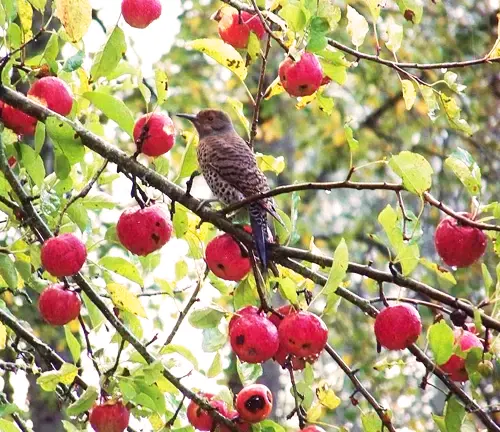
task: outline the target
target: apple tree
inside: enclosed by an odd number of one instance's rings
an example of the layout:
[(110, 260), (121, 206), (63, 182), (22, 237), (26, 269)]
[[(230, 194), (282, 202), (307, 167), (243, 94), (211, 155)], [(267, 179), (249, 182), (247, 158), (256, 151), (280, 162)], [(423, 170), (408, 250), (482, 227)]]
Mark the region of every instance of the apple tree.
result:
[[(419, 1), (239, 0), (164, 2), (157, 0), (90, 1), (86, 0), (1, 0), (0, 13), (0, 431), (227, 431), (282, 432), (286, 430), (322, 431), (500, 431), (500, 188), (500, 14), (496, 2), (425, 3)], [(198, 171), (198, 130), (175, 113), (191, 119), (204, 108), (226, 111), (272, 187), (226, 206), (206, 201), (211, 195)], [(269, 266), (259, 260), (248, 222), (247, 207), (273, 197), (280, 221), (269, 221)]]

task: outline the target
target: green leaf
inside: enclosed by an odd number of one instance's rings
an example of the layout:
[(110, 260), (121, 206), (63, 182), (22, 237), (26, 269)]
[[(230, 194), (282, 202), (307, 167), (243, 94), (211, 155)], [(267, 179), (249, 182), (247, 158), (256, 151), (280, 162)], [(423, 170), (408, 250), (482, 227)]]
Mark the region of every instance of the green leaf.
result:
[(3, 432), (18, 432), (20, 431), (18, 427), (12, 422), (4, 419), (0, 419), (0, 430)]
[(82, 66), (85, 55), (84, 51), (80, 50), (74, 55), (67, 59), (62, 69), (66, 72), (72, 72), (78, 69)]
[(454, 337), (453, 330), (448, 326), (444, 320), (442, 320), (430, 326), (428, 330), (427, 337), (431, 351), (433, 352), (435, 362), (439, 365), (441, 365), (447, 362), (453, 353)]
[(44, 166), (43, 161), (33, 148), (25, 144), (20, 144), (22, 164), (23, 165), (33, 181), (37, 186), (41, 186), (45, 177), (45, 170)]
[(472, 130), (468, 122), (460, 117), (461, 110), (458, 105), (456, 101), (452, 98), (442, 93), (439, 93), (440, 100), (443, 106), (448, 121), (451, 126), (455, 129), (463, 132), (468, 135), (472, 135)]
[(334, 107), (335, 106), (333, 97), (329, 97), (323, 96), (322, 91), (318, 91), (316, 95), (316, 99), (319, 109), (327, 115), (331, 115), (333, 113)]
[(287, 23), (290, 29), (295, 32), (299, 32), (305, 28), (307, 20), (306, 12), (302, 6), (295, 4), (288, 3), (280, 10), (279, 14)]
[(95, 402), (99, 396), (99, 392), (97, 388), (93, 386), (89, 386), (81, 396), (78, 400), (69, 405), (66, 411), (68, 416), (77, 416), (82, 413), (92, 408)]
[(8, 254), (0, 253), (0, 275), (3, 279), (9, 288), (13, 289), (13, 290), (17, 289), (17, 285), (18, 277), (14, 262), (12, 260)]
[(205, 308), (194, 310), (190, 315), (188, 320), (191, 325), (196, 328), (201, 329), (215, 328), (217, 326), (224, 315), (224, 313), (218, 310), (209, 307), (205, 307)]
[(383, 425), (381, 420), (378, 416), (376, 412), (369, 411), (371, 412), (362, 413), (361, 418), (363, 430), (365, 432), (382, 432)]
[(34, 8), (43, 13), (45, 8), (46, 2), (48, 0), (28, 0)]
[(237, 310), (245, 306), (250, 305), (260, 306), (259, 296), (258, 295), (254, 278), (250, 276), (247, 277), (236, 286), (234, 294), (234, 309)]
[(161, 354), (167, 354), (176, 353), (180, 355), (189, 361), (193, 365), (196, 370), (198, 370), (198, 362), (196, 356), (187, 348), (183, 346), (174, 344), (170, 344), (165, 346), (160, 350)]
[(223, 369), (222, 362), (220, 354), (220, 352), (217, 352), (208, 371), (207, 372), (207, 377), (209, 378), (213, 378), (217, 376), (221, 373)]
[(46, 131), (55, 144), (57, 148), (68, 160), (71, 165), (75, 165), (83, 160), (85, 153), (85, 149), (80, 138), (69, 125), (53, 117), (49, 117), (46, 121)]
[(403, 96), (405, 104), (406, 109), (409, 110), (413, 107), (416, 97), (416, 92), (415, 87), (412, 80), (405, 79), (401, 81), (402, 87)]
[(351, 127), (346, 124), (345, 123), (344, 128), (345, 136), (351, 152), (354, 152), (358, 150), (359, 146), (359, 141), (354, 138), (353, 131)]
[(136, 266), (129, 261), (121, 257), (117, 257), (105, 256), (98, 261), (98, 265), (102, 266), (108, 270), (118, 274), (140, 285), (140, 286), (144, 286), (144, 282)]
[(286, 430), (284, 427), (273, 421), (268, 419), (267, 419), (258, 423), (259, 428), (260, 426), (260, 431), (258, 432), (285, 432)]
[(444, 418), (443, 416), (439, 416), (435, 414), (432, 414), (432, 417), (434, 421), (438, 427), (440, 432), (447, 432), (447, 430)]
[(279, 291), (283, 298), (287, 300), (293, 304), (298, 304), (297, 288), (297, 284), (291, 279), (287, 277), (272, 277), (269, 282), (277, 282), (278, 284)]
[(348, 264), (349, 257), (348, 250), (345, 240), (342, 238), (334, 253), (333, 260), (333, 264), (330, 270), (329, 276), (327, 281), (323, 289), (325, 294), (329, 294), (336, 291), (338, 287), (345, 277), (347, 272)]
[(27, 0), (17, 0), (17, 4), (18, 14), (19, 19), (23, 33), (25, 39), (31, 39), (33, 35), (31, 30), (33, 17), (33, 8)]
[(402, 41), (403, 35), (403, 27), (395, 23), (393, 19), (389, 19), (387, 33), (388, 31), (388, 39), (386, 43), (387, 48), (394, 53), (395, 53), (400, 49)]
[(133, 136), (134, 119), (129, 109), (124, 102), (108, 94), (98, 92), (94, 91), (95, 92), (86, 92), (82, 95), (91, 102), (109, 118), (114, 121), (131, 137)]
[(183, 135), (186, 141), (186, 145), (184, 153), (182, 159), (181, 164), (181, 168), (178, 176), (175, 182), (178, 183), (180, 179), (188, 177), (198, 168), (198, 164), (196, 152), (196, 148), (198, 144), (198, 134), (189, 132), (184, 132)]
[(34, 146), (35, 152), (39, 154), (42, 148), (45, 141), (45, 136), (46, 128), (44, 123), (42, 122), (37, 122), (37, 123), (35, 131)]
[(424, 157), (419, 154), (407, 151), (404, 151), (392, 157), (389, 162), (389, 165), (396, 174), (401, 177), (404, 187), (409, 191), (418, 195), (420, 195), (431, 187), (433, 170), (430, 164)]
[(364, 1), (368, 6), (373, 19), (375, 22), (379, 17), (381, 8), (379, 0), (364, 0)]
[(248, 43), (247, 46), (247, 50), (248, 54), (252, 60), (254, 60), (258, 58), (261, 51), (260, 50), (260, 40), (256, 34), (252, 31), (251, 31), (249, 35)]
[(444, 416), (447, 432), (461, 432), (461, 426), (464, 420), (466, 414), (465, 409), (455, 396), (452, 396), (447, 402), (445, 408), (445, 414)]
[(68, 363), (63, 363), (60, 369), (55, 371), (50, 371), (42, 373), (37, 379), (37, 384), (39, 384), (44, 391), (48, 391), (53, 392), (56, 388), (59, 383), (69, 385), (73, 382), (76, 377), (78, 373), (78, 369), (75, 365)]
[(402, 266), (403, 274), (407, 275), (413, 271), (418, 264), (420, 256), (418, 244), (416, 243), (410, 244), (404, 240), (400, 222), (402, 217), (401, 213), (398, 213), (388, 204), (385, 209), (379, 214), (378, 219), (379, 222), (382, 226), (389, 240), (391, 245), (395, 250), (397, 254), (395, 261), (400, 262)]
[(247, 70), (244, 60), (235, 48), (219, 39), (197, 39), (186, 44), (187, 47), (201, 52), (207, 55), (223, 66), (230, 70), (243, 81), (247, 75)]
[(484, 284), (486, 289), (487, 295), (489, 298), (493, 297), (495, 291), (494, 288), (492, 276), (488, 270), (487, 266), (483, 263), (482, 262), (481, 267)]
[(227, 334), (219, 331), (215, 326), (214, 328), (209, 328), (203, 329), (203, 338), (202, 347), (203, 351), (208, 352), (216, 352), (223, 348), (227, 340)]
[(470, 153), (463, 149), (457, 148), (445, 161), (445, 166), (453, 171), (454, 173), (466, 188), (470, 195), (474, 197), (481, 194), (481, 172), (480, 168)]
[(363, 44), (365, 37), (368, 32), (369, 28), (368, 24), (365, 18), (355, 10), (355, 9), (348, 5), (347, 8), (347, 14), (348, 24), (346, 29), (348, 34), (351, 38), (352, 42), (357, 48)]
[(244, 113), (243, 108), (244, 110), (243, 104), (242, 102), (234, 98), (228, 98), (227, 101), (228, 104), (235, 114), (237, 115), (238, 119), (243, 126), (245, 130), (248, 137), (250, 136), (250, 124)]
[(437, 118), (436, 111), (440, 110), (437, 98), (436, 99), (436, 94), (432, 87), (430, 87), (423, 85), (418, 85), (428, 109), (428, 115), (432, 122)]
[(157, 97), (157, 101), (158, 105), (162, 105), (167, 98), (168, 88), (168, 77), (165, 71), (161, 69), (155, 69), (155, 82)]
[(76, 363), (79, 361), (81, 352), (81, 348), (80, 344), (69, 328), (69, 326), (65, 324), (64, 329), (65, 333), (66, 343), (71, 353), (74, 362)]
[(80, 202), (75, 202), (67, 209), (67, 213), (71, 220), (77, 224), (81, 231), (85, 231), (90, 224), (90, 220), (86, 210)]
[(262, 377), (263, 369), (261, 364), (254, 364), (243, 362), (242, 363), (238, 358), (236, 364), (238, 376), (243, 386), (247, 386), (247, 385), (255, 383), (261, 375)]
[(95, 55), (93, 64), (90, 71), (91, 81), (95, 81), (101, 77), (107, 77), (112, 72), (113, 72), (125, 53), (127, 48), (124, 32), (117, 26), (116, 26), (110, 36), (103, 48)]
[(173, 225), (176, 238), (183, 238), (188, 230), (188, 217), (186, 208), (179, 205), (177, 205), (176, 210), (173, 216)]
[(421, 0), (395, 0), (401, 12), (407, 21), (411, 22), (414, 24), (419, 24), (422, 18), (423, 12), (423, 8)]

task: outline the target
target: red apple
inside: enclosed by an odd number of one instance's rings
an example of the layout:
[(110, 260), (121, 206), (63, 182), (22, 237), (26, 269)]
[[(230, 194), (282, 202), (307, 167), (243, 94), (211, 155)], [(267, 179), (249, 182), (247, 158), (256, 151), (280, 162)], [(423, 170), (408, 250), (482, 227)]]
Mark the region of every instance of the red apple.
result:
[(173, 227), (168, 215), (160, 205), (154, 205), (144, 208), (136, 207), (125, 210), (121, 215), (116, 226), (117, 234), (121, 244), (131, 252), (137, 255), (145, 256), (163, 247), (169, 240), (171, 236)]
[(96, 432), (123, 432), (128, 427), (130, 414), (129, 410), (120, 402), (110, 401), (103, 404), (94, 406), (90, 414), (89, 420), (92, 427)]
[(421, 333), (422, 327), (420, 316), (415, 307), (403, 303), (398, 305), (389, 306), (380, 312), (375, 319), (374, 329), (376, 337), (379, 343), (384, 347), (391, 350), (401, 350), (406, 348), (415, 342)]
[(250, 32), (254, 32), (260, 40), (264, 37), (265, 31), (264, 27), (258, 15), (242, 11), (241, 14), (235, 9), (231, 7), (224, 7), (221, 12), (221, 17), (218, 24), (218, 28), (219, 34), (223, 41), (233, 46), (233, 47), (242, 49), (247, 47), (250, 34)]
[[(434, 240), (436, 249), (439, 255), (447, 265), (455, 267), (468, 267), (478, 260), (485, 252), (487, 244), (487, 237), (480, 229), (463, 224), (454, 218), (450, 217), (445, 217), (439, 224), (436, 230)], [(470, 219), (470, 215), (466, 213), (459, 213)]]
[(142, 29), (147, 27), (155, 20), (159, 18), (162, 12), (162, 8), (160, 0), (123, 0), (121, 7), (123, 17), (128, 24), (133, 27)]
[(166, 153), (172, 148), (175, 140), (175, 128), (171, 118), (166, 115), (157, 113), (150, 113), (142, 116), (135, 124), (133, 132), (134, 140), (137, 146), (138, 150), (148, 156), (156, 157)]
[(64, 116), (68, 115), (71, 112), (73, 103), (73, 97), (69, 86), (62, 80), (56, 77), (49, 76), (40, 79), (32, 85), (28, 92), (28, 96), (34, 97), (45, 105), (51, 110)]
[(53, 276), (60, 277), (70, 276), (76, 274), (82, 267), (85, 262), (87, 255), (85, 244), (73, 234), (66, 233), (49, 239), (45, 241), (41, 249), (41, 259), (43, 267)]
[(273, 397), (269, 388), (261, 384), (252, 384), (243, 388), (236, 397), (235, 407), (238, 412), (241, 419), (249, 423), (256, 423), (261, 421), (268, 417), (272, 411), (273, 401)]
[(64, 325), (78, 317), (80, 313), (81, 305), (81, 300), (76, 292), (66, 289), (64, 283), (57, 283), (48, 286), (43, 290), (39, 298), (38, 307), (42, 318), (48, 323), (55, 326)]
[[(187, 417), (190, 424), (196, 429), (200, 431), (212, 431), (215, 427), (214, 421), (211, 415), (206, 411), (199, 407), (198, 403), (191, 401), (187, 409)], [(213, 394), (205, 393), (207, 394), (201, 394), (198, 396), (207, 398), (210, 405), (218, 411), (222, 416), (227, 416), (228, 412), (226, 403), (221, 400), (215, 399)]]
[(2, 110), (2, 117), (1, 119), (5, 126), (13, 131), (18, 135), (33, 136), (35, 132), (37, 121), (37, 119), (9, 105), (5, 104)]
[(285, 90), (292, 96), (307, 96), (312, 94), (321, 86), (323, 79), (323, 73), (321, 65), (315, 55), (305, 51), (298, 60), (294, 61), (291, 57), (287, 57), (279, 66), (279, 73), (280, 81)]

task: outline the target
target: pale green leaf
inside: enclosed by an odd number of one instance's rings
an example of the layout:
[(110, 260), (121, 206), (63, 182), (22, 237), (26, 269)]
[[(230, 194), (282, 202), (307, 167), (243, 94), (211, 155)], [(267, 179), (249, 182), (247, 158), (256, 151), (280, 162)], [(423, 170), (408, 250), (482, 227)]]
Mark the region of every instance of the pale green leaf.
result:
[(71, 353), (74, 362), (76, 363), (79, 361), (81, 352), (81, 348), (80, 344), (76, 338), (71, 331), (68, 325), (65, 325), (64, 327), (66, 343)]
[(13, 289), (13, 290), (17, 289), (18, 277), (14, 262), (13, 261), (8, 254), (0, 253), (0, 275), (3, 279), (9, 288)]
[(45, 170), (43, 162), (41, 158), (34, 149), (29, 146), (25, 144), (20, 144), (22, 164), (25, 168), (31, 178), (36, 185), (41, 186), (45, 177)]
[(364, 432), (382, 432), (383, 426), (382, 422), (376, 412), (370, 411), (371, 412), (366, 412), (361, 415), (362, 426)]
[(423, 12), (423, 6), (421, 0), (395, 0), (401, 12), (406, 20), (415, 24), (419, 24), (422, 18)]
[(32, 24), (33, 14), (33, 10), (31, 4), (26, 0), (17, 0), (17, 5), (18, 15), (25, 40), (28, 40), (32, 38), (33, 34), (31, 30)]
[(351, 152), (355, 152), (359, 147), (359, 141), (356, 139), (354, 137), (352, 128), (349, 125), (345, 124), (344, 126), (344, 130), (346, 138), (346, 140), (349, 146)]
[(430, 164), (424, 157), (419, 154), (407, 151), (404, 151), (392, 157), (389, 162), (389, 165), (396, 174), (401, 177), (404, 186), (407, 190), (416, 194), (420, 195), (431, 187), (433, 170)]
[(230, 70), (243, 81), (247, 75), (247, 69), (245, 65), (245, 62), (241, 56), (235, 48), (219, 39), (198, 39), (187, 43), (187, 47), (201, 52), (209, 56), (222, 65)]
[(83, 160), (85, 153), (85, 149), (79, 136), (75, 134), (75, 131), (67, 124), (53, 117), (49, 117), (46, 121), (46, 131), (48, 135), (54, 142), (57, 148), (67, 159), (71, 165), (75, 165)]
[(157, 101), (158, 105), (162, 105), (167, 98), (168, 90), (168, 77), (165, 71), (161, 69), (155, 69), (155, 82), (157, 94)]
[(2, 323), (0, 323), (0, 350), (1, 350), (5, 349), (7, 340), (7, 330), (4, 324)]
[(388, 27), (387, 31), (388, 35), (388, 39), (386, 43), (387, 48), (394, 53), (395, 53), (400, 49), (402, 41), (403, 35), (403, 27), (395, 23), (391, 16), (388, 22)]
[(469, 152), (461, 148), (457, 148), (445, 161), (445, 166), (453, 171), (454, 173), (466, 188), (471, 196), (477, 196), (481, 194), (481, 172), (480, 168)]
[(20, 432), (20, 429), (11, 421), (9, 421), (5, 419), (0, 419), (0, 430), (3, 432)]
[(69, 405), (66, 411), (67, 415), (72, 416), (76, 416), (92, 408), (95, 402), (99, 396), (99, 392), (97, 388), (93, 386), (89, 386), (81, 396), (76, 401)]
[(263, 371), (261, 364), (253, 364), (242, 362), (237, 358), (237, 372), (241, 382), (245, 386), (254, 383), (262, 375)]
[(363, 44), (365, 37), (369, 30), (369, 26), (365, 18), (358, 12), (355, 9), (348, 5), (347, 8), (347, 20), (348, 18), (347, 32), (350, 37), (352, 42), (357, 48)]
[(465, 418), (466, 412), (464, 406), (457, 400), (456, 396), (452, 396), (447, 402), (446, 404), (444, 416), (447, 432), (461, 432), (461, 426)]
[(283, 156), (275, 157), (271, 155), (264, 155), (261, 153), (256, 153), (257, 164), (261, 171), (271, 171), (276, 174), (280, 174), (284, 170), (285, 166), (285, 161)]
[(461, 111), (455, 99), (452, 98), (442, 93), (439, 93), (439, 96), (448, 121), (451, 126), (455, 129), (463, 132), (468, 135), (472, 135), (472, 130), (470, 126), (465, 119), (460, 118)]
[(427, 106), (429, 118), (433, 121), (437, 118), (436, 112), (440, 109), (436, 95), (434, 90), (430, 87), (423, 85), (419, 85), (420, 90)]
[(222, 371), (223, 370), (220, 352), (217, 352), (214, 358), (210, 367), (207, 372), (207, 377), (209, 378), (213, 378), (219, 375)]
[(42, 373), (37, 379), (37, 384), (39, 384), (44, 391), (48, 391), (53, 392), (56, 388), (59, 383), (69, 385), (73, 382), (76, 377), (78, 373), (78, 369), (75, 365), (68, 363), (63, 363), (60, 369), (55, 371), (50, 371)]
[(142, 286), (145, 284), (136, 266), (129, 261), (124, 258), (118, 257), (105, 256), (99, 260), (98, 264), (108, 270), (118, 274)]
[(304, 29), (307, 22), (307, 17), (306, 13), (304, 9), (300, 4), (301, 3), (295, 4), (288, 3), (280, 10), (279, 14), (286, 22), (290, 29), (295, 32), (298, 32)]
[[(234, 98), (228, 98), (227, 101), (228, 104), (235, 114), (237, 115), (238, 119), (243, 126), (245, 130), (248, 137), (250, 136), (250, 123), (244, 114), (243, 109), (243, 103), (240, 101)], [(253, 31), (251, 34), (254, 35)]]
[(368, 6), (373, 19), (375, 21), (379, 18), (380, 14), (381, 7), (380, 2), (379, 0), (364, 0), (364, 1)]
[(169, 354), (176, 353), (182, 356), (192, 364), (197, 371), (198, 369), (198, 362), (195, 355), (187, 348), (183, 346), (174, 344), (170, 344), (165, 346), (160, 350), (161, 354)]
[(430, 270), (431, 270), (440, 278), (444, 280), (449, 282), (454, 285), (457, 283), (455, 278), (451, 272), (445, 268), (442, 267), (435, 263), (430, 261), (425, 258), (420, 258), (420, 263)]
[(348, 265), (349, 259), (348, 249), (345, 240), (342, 238), (334, 253), (333, 258), (333, 264), (330, 270), (329, 276), (327, 281), (323, 289), (325, 294), (329, 294), (336, 291), (338, 287), (345, 277), (347, 272)]
[(92, 67), (90, 73), (91, 80), (94, 81), (101, 77), (107, 77), (110, 73), (114, 72), (117, 66), (125, 53), (127, 47), (124, 32), (117, 26), (116, 26), (110, 36), (103, 48), (95, 55)]
[(115, 283), (110, 283), (105, 286), (110, 295), (112, 301), (114, 305), (120, 309), (127, 311), (135, 315), (145, 318), (148, 317), (141, 303), (139, 298), (128, 290), (125, 286)]

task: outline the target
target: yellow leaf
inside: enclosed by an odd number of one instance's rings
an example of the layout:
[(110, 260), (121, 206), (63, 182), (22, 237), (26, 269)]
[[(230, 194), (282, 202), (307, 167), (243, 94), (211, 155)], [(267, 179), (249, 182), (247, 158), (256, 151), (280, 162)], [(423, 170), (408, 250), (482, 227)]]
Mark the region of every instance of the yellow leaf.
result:
[(415, 101), (416, 97), (416, 91), (413, 82), (410, 80), (404, 79), (406, 80), (402, 80), (402, 88), (403, 96), (405, 103), (406, 109), (409, 110), (411, 109)]
[(124, 310), (141, 317), (146, 317), (146, 313), (138, 297), (131, 293), (125, 286), (115, 283), (109, 283), (106, 287), (111, 297), (113, 304), (120, 309)]
[(299, 103), (298, 101), (295, 108), (299, 110), (305, 108), (305, 107), (317, 98), (317, 92), (316, 92), (311, 95), (302, 97), (301, 97)]
[(2, 350), (6, 347), (7, 333), (6, 327), (1, 323), (0, 324), (0, 350)]
[(329, 386), (329, 385), (325, 383), (316, 390), (316, 394), (321, 405), (331, 410), (337, 408), (340, 404), (341, 400)]
[(307, 414), (307, 418), (308, 422), (314, 422), (320, 419), (324, 414), (325, 409), (322, 405), (316, 402), (308, 409)]
[(78, 373), (78, 368), (74, 364), (68, 363), (64, 363), (58, 371), (51, 371), (42, 373), (38, 378), (37, 383), (41, 386), (44, 391), (54, 391), (59, 383), (62, 383), (66, 385), (70, 385), (74, 380)]
[(247, 70), (244, 60), (235, 48), (219, 39), (210, 39), (207, 38), (203, 39), (199, 39), (192, 41), (187, 44), (187, 47), (201, 52), (209, 56), (222, 65), (229, 69), (243, 81), (247, 75)]
[(266, 90), (264, 94), (264, 99), (267, 100), (274, 96), (282, 93), (285, 91), (280, 81), (279, 75), (269, 86)]
[(73, 43), (81, 40), (88, 30), (92, 19), (92, 9), (89, 0), (56, 0), (56, 15), (62, 23), (67, 34)]
[(33, 35), (31, 29), (32, 25), (33, 11), (31, 4), (29, 4), (27, 0), (18, 0), (17, 5), (18, 13), (25, 41), (31, 39)]

